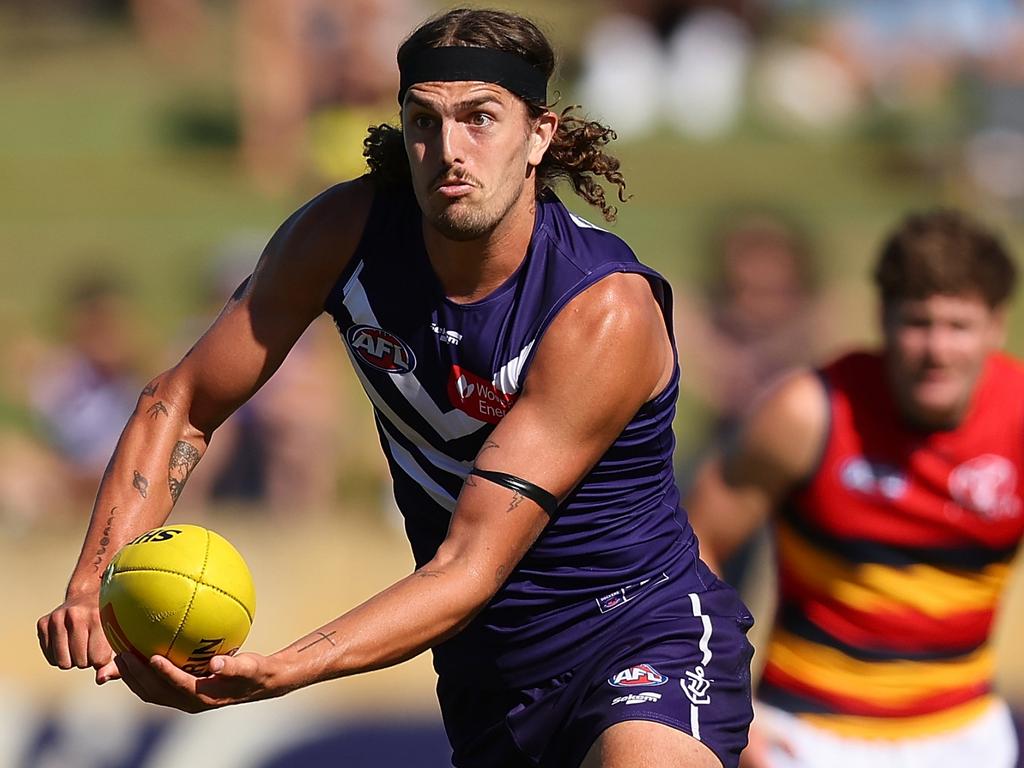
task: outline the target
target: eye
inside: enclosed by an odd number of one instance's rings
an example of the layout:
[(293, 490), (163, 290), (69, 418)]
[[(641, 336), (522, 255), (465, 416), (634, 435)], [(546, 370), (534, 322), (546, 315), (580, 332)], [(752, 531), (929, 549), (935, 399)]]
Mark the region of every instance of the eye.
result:
[(413, 116), (412, 122), (415, 127), (420, 130), (426, 130), (431, 128), (435, 123), (434, 118), (424, 114)]
[(485, 126), (494, 122), (494, 118), (489, 114), (482, 112), (475, 112), (470, 118), (470, 123), (475, 126)]

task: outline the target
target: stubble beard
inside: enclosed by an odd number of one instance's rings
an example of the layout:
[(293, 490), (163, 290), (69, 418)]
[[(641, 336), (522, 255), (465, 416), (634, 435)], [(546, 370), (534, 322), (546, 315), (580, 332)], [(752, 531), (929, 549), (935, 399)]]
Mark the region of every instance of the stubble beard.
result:
[(430, 223), (436, 229), (447, 239), (459, 242), (465, 242), (483, 238), (492, 232), (506, 217), (523, 191), (525, 181), (516, 188), (510, 189), (507, 199), (487, 205), (474, 205), (461, 201), (456, 201), (446, 206), (438, 213), (432, 217)]

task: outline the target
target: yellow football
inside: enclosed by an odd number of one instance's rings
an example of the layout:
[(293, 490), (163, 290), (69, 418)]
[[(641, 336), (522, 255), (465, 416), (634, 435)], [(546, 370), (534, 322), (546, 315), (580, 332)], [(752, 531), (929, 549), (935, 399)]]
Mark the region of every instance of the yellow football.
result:
[(209, 662), (215, 655), (235, 653), (248, 635), (255, 611), (255, 595), (251, 575), (243, 558), (231, 544), (217, 533), (196, 525), (171, 525), (154, 529), (139, 536), (120, 549), (104, 572), (100, 589), (99, 606), (103, 630), (115, 653), (133, 653), (145, 660), (156, 654), (166, 656), (176, 665), (197, 676), (207, 674)]

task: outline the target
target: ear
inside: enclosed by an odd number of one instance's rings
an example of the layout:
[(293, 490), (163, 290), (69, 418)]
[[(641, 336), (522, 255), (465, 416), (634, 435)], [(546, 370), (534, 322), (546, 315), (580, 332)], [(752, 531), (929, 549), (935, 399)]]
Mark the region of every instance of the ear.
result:
[(559, 119), (557, 114), (549, 110), (532, 121), (528, 139), (529, 145), (529, 151), (527, 161), (532, 168), (540, 164), (557, 130)]
[(1008, 313), (1005, 305), (996, 308), (992, 310), (990, 325), (990, 333), (989, 342), (992, 349), (999, 349), (1004, 347), (1006, 342), (1008, 324), (1007, 317)]

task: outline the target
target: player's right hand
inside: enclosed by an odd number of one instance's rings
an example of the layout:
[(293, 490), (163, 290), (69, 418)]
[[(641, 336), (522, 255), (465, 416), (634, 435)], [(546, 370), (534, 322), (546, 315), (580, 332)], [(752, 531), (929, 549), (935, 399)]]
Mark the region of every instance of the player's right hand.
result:
[(99, 615), (97, 595), (93, 594), (84, 594), (68, 597), (61, 605), (37, 621), (37, 633), (41, 650), (48, 663), (61, 669), (77, 668), (81, 669), (92, 668), (96, 669), (96, 682), (100, 684), (120, 676), (114, 663), (112, 650), (103, 632)]

